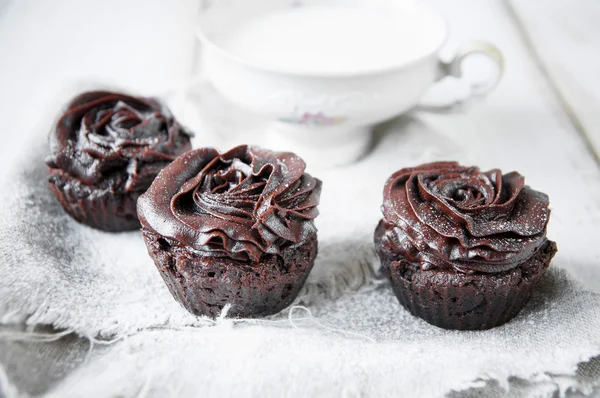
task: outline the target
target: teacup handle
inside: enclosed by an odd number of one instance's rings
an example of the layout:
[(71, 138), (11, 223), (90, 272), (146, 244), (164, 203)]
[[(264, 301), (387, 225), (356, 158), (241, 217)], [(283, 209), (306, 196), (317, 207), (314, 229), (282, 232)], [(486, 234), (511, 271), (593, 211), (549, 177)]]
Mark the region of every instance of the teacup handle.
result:
[(458, 78), (462, 78), (462, 64), (465, 59), (471, 55), (476, 54), (481, 54), (485, 55), (495, 63), (498, 69), (497, 73), (487, 81), (472, 83), (470, 89), (470, 93), (468, 97), (464, 99), (459, 99), (447, 104), (441, 105), (431, 105), (421, 104), (417, 105), (416, 109), (430, 112), (445, 113), (463, 109), (465, 105), (474, 100), (482, 99), (496, 87), (501, 79), (504, 71), (504, 59), (502, 54), (498, 48), (494, 45), (486, 42), (470, 42), (461, 46), (453, 59), (449, 62), (440, 61), (436, 82), (447, 76)]

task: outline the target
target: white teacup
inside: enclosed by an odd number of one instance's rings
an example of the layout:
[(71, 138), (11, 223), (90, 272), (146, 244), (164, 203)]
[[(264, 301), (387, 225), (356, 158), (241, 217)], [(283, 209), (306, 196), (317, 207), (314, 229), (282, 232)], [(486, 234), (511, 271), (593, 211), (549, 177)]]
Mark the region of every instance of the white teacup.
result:
[[(469, 54), (480, 53), (488, 56), (497, 64), (499, 72), (489, 81), (472, 85), (471, 97), (483, 97), (498, 84), (503, 66), (502, 55), (495, 46), (485, 43), (473, 43), (462, 47), (450, 63), (439, 61), (438, 54), (448, 35), (447, 25), (442, 17), (427, 7), (412, 1), (381, 0), (214, 0), (205, 2), (199, 21), (198, 37), (202, 44), (201, 63), (204, 76), (227, 98), (242, 108), (268, 116), (274, 121), (270, 146), (294, 151), (303, 157), (331, 164), (349, 163), (362, 155), (368, 149), (370, 138), (369, 129), (375, 124), (391, 118), (419, 105), (419, 100), (433, 83), (446, 76), (461, 77), (461, 63)], [(459, 103), (454, 103), (439, 109), (450, 109)]]

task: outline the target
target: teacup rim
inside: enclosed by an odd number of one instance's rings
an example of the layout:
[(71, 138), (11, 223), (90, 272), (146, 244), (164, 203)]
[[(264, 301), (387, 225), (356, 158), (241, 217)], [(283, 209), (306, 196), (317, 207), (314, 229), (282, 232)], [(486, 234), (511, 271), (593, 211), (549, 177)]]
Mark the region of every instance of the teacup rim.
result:
[(438, 53), (447, 42), (449, 34), (449, 25), (447, 19), (432, 7), (426, 4), (418, 3), (411, 3), (413, 7), (422, 9), (438, 19), (441, 24), (443, 32), (443, 37), (435, 48), (419, 56), (397, 64), (374, 68), (351, 71), (334, 72), (332, 71), (302, 71), (273, 67), (251, 61), (227, 51), (215, 43), (205, 35), (200, 26), (197, 26), (195, 30), (196, 39), (213, 50), (231, 61), (249, 68), (264, 72), (292, 77), (307, 78), (343, 78), (379, 75), (398, 71), (411, 66)]

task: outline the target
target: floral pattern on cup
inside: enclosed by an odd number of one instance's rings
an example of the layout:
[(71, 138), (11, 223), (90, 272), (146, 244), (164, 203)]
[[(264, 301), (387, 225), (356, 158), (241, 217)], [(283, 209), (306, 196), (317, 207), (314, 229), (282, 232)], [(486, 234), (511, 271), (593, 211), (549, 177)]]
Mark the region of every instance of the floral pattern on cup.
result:
[(315, 113), (308, 113), (308, 112), (301, 115), (301, 116), (285, 118), (279, 120), (286, 123), (302, 125), (321, 126), (333, 126), (338, 125), (346, 121), (348, 119), (344, 117), (331, 117), (326, 115), (321, 112)]

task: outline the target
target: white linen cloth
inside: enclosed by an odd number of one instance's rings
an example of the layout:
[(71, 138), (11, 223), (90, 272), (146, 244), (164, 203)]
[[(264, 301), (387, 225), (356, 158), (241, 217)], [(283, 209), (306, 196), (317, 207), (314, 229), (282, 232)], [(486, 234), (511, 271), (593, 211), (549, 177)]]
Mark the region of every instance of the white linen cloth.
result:
[[(104, 350), (92, 350), (88, 359), (48, 394), (55, 397), (162, 396), (434, 396), (479, 387), (489, 379), (504, 387), (512, 377), (544, 384), (548, 394), (573, 389), (589, 393), (594, 383), (575, 379), (576, 366), (600, 354), (600, 295), (584, 289), (562, 269), (560, 256), (552, 264), (530, 303), (515, 320), (493, 330), (473, 332), (444, 331), (410, 315), (396, 300), (388, 283), (377, 276), (378, 264), (372, 248), (372, 233), (380, 217), (381, 191), (386, 178), (397, 169), (433, 160), (456, 159), (468, 165), (469, 153), (412, 118), (405, 118), (381, 127), (372, 153), (360, 162), (344, 168), (324, 170), (309, 167), (309, 171), (324, 182), (319, 219), (319, 255), (314, 269), (295, 306), (266, 320), (207, 319), (190, 315), (173, 300), (149, 257), (139, 232), (109, 234), (80, 225), (66, 215), (47, 187), (44, 159), (47, 153), (46, 135), (57, 106), (68, 98), (49, 96), (48, 111), (13, 163), (4, 167), (0, 179), (0, 321), (5, 324), (24, 322), (30, 325), (50, 324), (96, 341), (112, 343)], [(194, 96), (188, 95), (183, 107), (174, 105), (196, 132), (195, 146), (214, 145), (224, 150), (236, 143), (261, 142), (251, 122), (246, 125), (223, 124), (224, 111), (219, 102), (205, 102), (200, 116)], [(241, 117), (230, 117), (240, 123)]]

